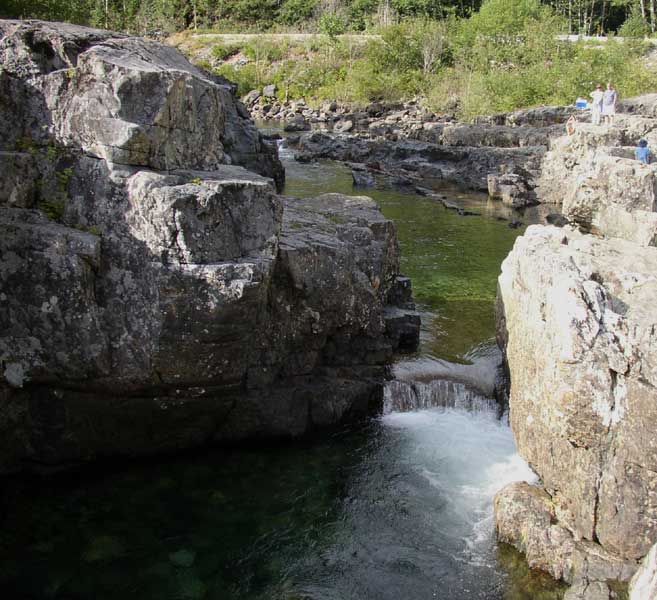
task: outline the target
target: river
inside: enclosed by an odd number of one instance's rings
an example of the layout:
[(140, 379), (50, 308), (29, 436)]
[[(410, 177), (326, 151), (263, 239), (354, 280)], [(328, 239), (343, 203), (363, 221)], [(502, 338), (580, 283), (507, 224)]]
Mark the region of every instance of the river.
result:
[[(493, 343), (495, 282), (501, 262), (523, 227), (512, 229), (501, 217), (506, 211), (486, 197), (445, 190), (450, 199), (480, 215), (463, 217), (434, 200), (411, 193), (378, 189), (366, 191), (397, 224), (405, 274), (411, 276), (423, 324), (420, 352), (400, 359), (394, 369), (401, 380), (422, 382), (428, 390), (426, 408), (400, 412), (390, 389), (386, 413), (370, 422), (301, 442), (244, 449), (206, 451), (173, 458), (116, 465), (41, 480), (19, 479), (7, 482), (0, 495), (4, 521), (0, 541), (0, 590), (4, 599), (162, 599), (273, 600), (558, 600), (564, 591), (547, 576), (530, 571), (516, 552), (493, 541), (492, 495), (509, 481), (533, 479), (532, 472), (517, 454), (509, 427), (486, 396), (499, 355)], [(286, 195), (297, 197), (332, 191), (354, 194), (346, 167), (329, 161), (307, 166), (294, 162), (290, 152), (282, 151), (287, 171)], [(452, 380), (453, 407), (433, 407), (447, 380)]]

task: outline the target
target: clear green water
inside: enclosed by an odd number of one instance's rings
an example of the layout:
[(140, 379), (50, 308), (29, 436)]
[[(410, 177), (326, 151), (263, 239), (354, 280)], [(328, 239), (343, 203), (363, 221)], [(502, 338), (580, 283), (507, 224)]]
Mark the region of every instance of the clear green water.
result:
[[(422, 354), (453, 361), (463, 360), (470, 350), (495, 335), (494, 310), (496, 283), (502, 261), (526, 226), (538, 220), (537, 210), (533, 209), (523, 215), (512, 214), (505, 207), (482, 194), (465, 194), (453, 189), (445, 191), (451, 200), (482, 216), (459, 216), (456, 211), (446, 209), (439, 201), (410, 193), (375, 189), (353, 190), (350, 170), (337, 163), (322, 162), (309, 165), (290, 163), (287, 167), (288, 179), (284, 194), (291, 196), (308, 197), (327, 192), (368, 195), (377, 201), (385, 215), (396, 222), (402, 253), (402, 271), (413, 280), (414, 295), (419, 308), (423, 313)], [(503, 217), (522, 219), (523, 227), (512, 229)]]
[[(0, 489), (0, 599), (112, 600), (118, 599), (316, 600), (559, 600), (564, 591), (547, 577), (529, 570), (513, 550), (495, 545), (492, 530), (492, 494), (507, 482), (532, 476), (516, 451), (508, 426), (487, 412), (475, 414), (454, 410), (430, 410), (411, 413), (395, 413), (311, 441), (241, 450), (215, 450), (182, 457), (117, 466), (105, 465), (44, 480), (9, 480)], [(412, 276), (425, 321), (421, 356), (464, 360), (470, 350), (493, 335), (492, 305), (498, 266), (518, 233), (495, 219), (498, 208), (475, 196), (460, 199), (486, 215), (461, 218), (430, 199), (388, 191), (367, 191), (380, 202), (385, 213), (397, 221), (406, 274)], [(303, 195), (331, 191), (352, 192), (348, 170), (330, 163), (309, 167), (288, 163), (288, 195)]]

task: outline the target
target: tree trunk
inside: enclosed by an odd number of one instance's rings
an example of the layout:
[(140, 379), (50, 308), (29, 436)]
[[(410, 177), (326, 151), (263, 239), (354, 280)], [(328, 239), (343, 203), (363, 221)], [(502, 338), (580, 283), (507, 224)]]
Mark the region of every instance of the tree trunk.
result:
[(656, 29), (656, 21), (655, 0), (650, 0), (650, 6), (651, 28), (651, 32), (654, 33)]

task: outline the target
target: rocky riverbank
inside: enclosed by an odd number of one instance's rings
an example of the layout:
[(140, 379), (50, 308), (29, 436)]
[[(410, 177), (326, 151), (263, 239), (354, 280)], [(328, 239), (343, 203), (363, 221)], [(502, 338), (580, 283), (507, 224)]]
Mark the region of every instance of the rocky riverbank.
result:
[[(487, 192), (510, 207), (519, 209), (537, 204), (562, 206), (573, 216), (584, 195), (595, 196), (588, 189), (598, 186), (598, 194), (617, 195), (610, 180), (623, 180), (612, 174), (623, 168), (621, 159), (633, 159), (633, 149), (641, 137), (646, 137), (653, 147), (655, 102), (651, 94), (622, 101), (613, 129), (591, 125), (588, 111), (574, 107), (544, 107), (482, 117), (471, 124), (457, 122), (451, 115), (438, 115), (425, 110), (416, 102), (397, 104), (374, 103), (358, 110), (332, 102), (313, 110), (302, 101), (283, 103), (253, 94), (245, 99), (254, 118), (283, 124), (284, 129), (300, 133), (288, 135), (287, 142), (295, 151), (298, 161), (309, 162), (324, 158), (346, 162), (353, 169), (355, 187), (369, 187), (380, 183), (423, 191), (440, 189), (446, 182), (467, 189)], [(565, 122), (572, 114), (577, 120), (575, 136), (565, 136)], [(565, 192), (561, 183), (575, 182), (579, 192)], [(573, 178), (564, 178), (570, 171), (573, 161), (578, 161)], [(616, 217), (606, 214), (597, 216), (609, 224)], [(588, 184), (580, 186), (581, 177), (588, 178)], [(638, 236), (648, 234), (637, 231)]]
[(102, 457), (159, 453), (204, 444), (298, 435), (367, 413), (381, 404), (384, 373), (394, 350), (416, 347), (420, 318), (414, 315), (409, 281), (399, 275), (399, 252), (393, 223), (384, 218), (369, 198), (331, 195), (296, 203), (276, 195), (285, 177), (274, 145), (263, 139), (227, 82), (194, 68), (173, 48), (120, 34), (68, 25), (39, 22), (0, 21), (0, 330), (0, 473), (36, 465), (59, 466)]
[(573, 584), (567, 599), (605, 600), (614, 597), (612, 580), (628, 581), (644, 557), (647, 564), (633, 582), (632, 599), (646, 599), (654, 567), (654, 551), (648, 555), (657, 538), (657, 475), (657, 442), (654, 433), (657, 422), (657, 321), (654, 305), (657, 294), (657, 165), (643, 165), (630, 158), (631, 145), (640, 136), (657, 143), (657, 94), (628, 102), (634, 114), (620, 114), (613, 128), (582, 125), (574, 136), (553, 139), (544, 159), (537, 189), (541, 199), (562, 203), (564, 214), (573, 224), (565, 228), (531, 226), (503, 263), (499, 284), (499, 340), (505, 351), (510, 377), (510, 418), (519, 451), (540, 477), (540, 486), (512, 485), (502, 490), (495, 499), (498, 536), (526, 553), (529, 563)]
[(372, 186), (374, 181), (358, 175), (363, 172), (384, 177), (390, 186), (440, 187), (446, 182), (468, 189), (488, 192), (515, 209), (540, 202), (535, 190), (541, 171), (541, 164), (552, 140), (564, 135), (564, 122), (573, 114), (583, 123), (589, 119), (587, 112), (573, 107), (545, 107), (479, 118), (474, 124), (457, 122), (451, 115), (438, 115), (424, 109), (416, 102), (397, 104), (373, 103), (359, 110), (329, 102), (316, 109), (310, 108), (302, 101), (283, 103), (252, 93), (243, 99), (255, 119), (280, 123), (287, 132), (301, 132), (287, 137), (289, 145), (294, 148), (298, 160), (308, 162), (322, 158), (344, 161), (353, 166), (355, 185)]

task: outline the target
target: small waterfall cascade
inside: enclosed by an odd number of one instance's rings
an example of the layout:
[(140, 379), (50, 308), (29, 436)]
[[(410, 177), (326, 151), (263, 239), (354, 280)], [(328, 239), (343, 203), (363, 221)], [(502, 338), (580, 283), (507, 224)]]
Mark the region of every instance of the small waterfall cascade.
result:
[(384, 389), (383, 413), (388, 414), (395, 412), (407, 412), (438, 407), (455, 408), (472, 412), (492, 412), (498, 410), (496, 400), (486, 396), (461, 382), (442, 379), (438, 379), (428, 382), (414, 382), (395, 380), (387, 382)]
[(470, 364), (458, 364), (425, 357), (421, 359), (399, 362), (393, 370), (394, 379), (386, 383), (384, 389), (383, 414), (415, 411), (438, 407), (453, 408), (475, 413), (485, 412), (501, 414), (501, 408), (495, 398), (502, 356), (496, 346), (483, 344), (471, 358)]

